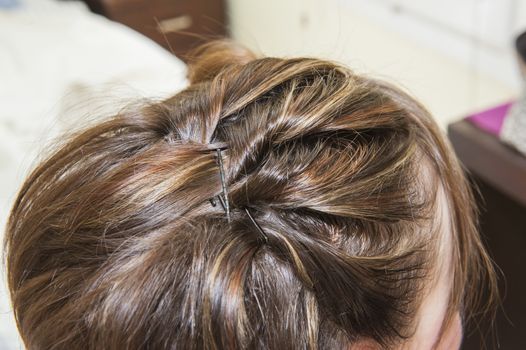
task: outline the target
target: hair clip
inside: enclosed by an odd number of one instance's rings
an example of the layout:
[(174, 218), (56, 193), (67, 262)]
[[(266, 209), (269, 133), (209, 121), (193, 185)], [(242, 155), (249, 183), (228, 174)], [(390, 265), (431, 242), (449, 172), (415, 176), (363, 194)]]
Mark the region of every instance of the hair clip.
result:
[(249, 207), (244, 207), (244, 209), (247, 214), (251, 220), (252, 222), (257, 228), (263, 238), (264, 238), (266, 244), (268, 241), (268, 237), (261, 227), (260, 226), (253, 217), (250, 212), (248, 208)]
[[(228, 198), (228, 191), (226, 183), (222, 159), (221, 148), (217, 148), (216, 151), (218, 156), (218, 160), (220, 172), (220, 176), (222, 188), (222, 193), (217, 196), (222, 206), (226, 213), (228, 222), (231, 223), (230, 208), (230, 204)], [(258, 229), (259, 232), (266, 242), (268, 242), (268, 237), (261, 227), (256, 221), (250, 212), (249, 208), (244, 206), (244, 211), (246, 212), (254, 226)], [(215, 207), (217, 205), (215, 197), (210, 199), (211, 204)]]
[(225, 178), (223, 164), (222, 159), (221, 148), (217, 148), (216, 150), (218, 155), (218, 159), (220, 171), (220, 175), (222, 187), (222, 196), (225, 198), (222, 198), (220, 194), (219, 199), (226, 213), (228, 222), (230, 223), (231, 219), (230, 214), (230, 207), (228, 199), (228, 192), (226, 183)]

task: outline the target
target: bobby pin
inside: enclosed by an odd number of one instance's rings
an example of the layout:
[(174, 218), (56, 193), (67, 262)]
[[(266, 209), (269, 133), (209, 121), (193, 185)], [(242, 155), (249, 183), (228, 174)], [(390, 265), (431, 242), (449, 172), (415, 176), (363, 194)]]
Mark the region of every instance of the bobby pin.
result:
[[(217, 148), (216, 151), (217, 151), (219, 167), (220, 171), (220, 176), (222, 187), (222, 193), (217, 196), (222, 206), (226, 213), (228, 222), (231, 222), (230, 210), (230, 206), (228, 198), (228, 191), (225, 179), (221, 150), (221, 148)], [(258, 230), (262, 237), (264, 238), (265, 242), (268, 242), (268, 237), (261, 227), (256, 221), (250, 212), (249, 208), (244, 206), (244, 210), (247, 214), (253, 224)], [(210, 199), (211, 204), (215, 207), (216, 203), (215, 198)]]
[(264, 238), (266, 244), (268, 241), (268, 237), (261, 227), (260, 226), (253, 217), (247, 207), (244, 207), (244, 209), (247, 214), (260, 233), (263, 238)]
[(226, 213), (228, 222), (230, 223), (231, 222), (230, 211), (230, 207), (228, 197), (228, 191), (226, 183), (225, 178), (222, 159), (221, 149), (217, 148), (216, 150), (217, 152), (220, 171), (220, 176), (222, 188), (222, 194), (224, 198), (223, 199), (220, 195), (219, 199)]

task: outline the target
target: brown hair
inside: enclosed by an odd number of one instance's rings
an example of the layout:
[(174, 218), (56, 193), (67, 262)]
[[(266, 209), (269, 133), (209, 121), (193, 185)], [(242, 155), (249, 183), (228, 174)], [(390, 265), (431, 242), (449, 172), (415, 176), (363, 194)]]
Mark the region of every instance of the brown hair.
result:
[[(435, 268), (441, 228), (436, 222), (436, 189), (443, 186), (450, 212), (453, 237), (453, 280), (446, 324), (456, 310), (462, 310), (465, 319), (485, 305), (478, 292), (486, 287), (495, 294), (494, 271), (476, 230), (476, 213), (471, 190), (449, 145), (426, 109), (404, 92), (384, 82), (357, 74), (340, 64), (312, 58), (259, 58), (226, 40), (201, 47), (189, 72), (191, 85), (173, 97), (129, 110), (74, 134), (31, 173), (20, 190), (9, 219), (5, 244), (9, 286), (18, 328), (28, 349), (342, 349), (361, 339), (372, 339), (386, 348), (400, 343), (414, 332), (416, 312)], [(227, 145), (222, 152), (232, 221), (228, 222), (222, 207), (208, 201), (222, 191), (216, 148)], [(267, 237), (263, 239), (244, 208), (248, 209)]]

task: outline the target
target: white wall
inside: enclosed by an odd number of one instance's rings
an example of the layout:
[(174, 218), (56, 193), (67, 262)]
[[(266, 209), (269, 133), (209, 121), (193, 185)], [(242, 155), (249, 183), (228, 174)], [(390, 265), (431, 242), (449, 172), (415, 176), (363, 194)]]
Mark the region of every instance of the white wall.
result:
[[(487, 49), (496, 47), (495, 41), (488, 43), (480, 42), (456, 29), (443, 28), (432, 20), (426, 22), (426, 16), (415, 16), (399, 7), (393, 9), (391, 0), (230, 0), (231, 23), (233, 36), (242, 43), (266, 55), (289, 56), (306, 55), (334, 59), (345, 63), (355, 70), (398, 82), (426, 104), (442, 126), (475, 110), (483, 108), (508, 100), (517, 94), (519, 80), (512, 54), (512, 37), (493, 52)], [(514, 16), (520, 20), (504, 27), (516, 31), (521, 30), (520, 21), (526, 25), (526, 1), (516, 0), (504, 0), (515, 6)], [(480, 15), (476, 11), (472, 20), (480, 22)], [(491, 17), (484, 17), (485, 25), (491, 25)], [(501, 30), (495, 39), (504, 36)], [(393, 0), (405, 4), (408, 0)], [(481, 1), (500, 1), (496, 0), (476, 0)]]

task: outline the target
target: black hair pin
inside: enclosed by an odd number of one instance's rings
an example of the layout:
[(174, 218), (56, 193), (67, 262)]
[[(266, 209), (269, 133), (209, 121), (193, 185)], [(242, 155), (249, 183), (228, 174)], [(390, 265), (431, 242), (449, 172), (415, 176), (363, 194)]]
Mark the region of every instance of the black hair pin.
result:
[[(227, 219), (230, 224), (231, 220), (230, 209), (230, 204), (228, 198), (228, 190), (226, 182), (222, 158), (221, 147), (216, 149), (220, 172), (220, 176), (222, 188), (222, 193), (217, 196), (222, 206), (226, 213)], [(254, 226), (256, 227), (266, 243), (268, 242), (268, 237), (261, 227), (256, 221), (250, 212), (249, 207), (244, 207), (244, 210), (247, 214)], [(214, 197), (209, 200), (214, 208), (217, 204)]]
[(219, 199), (226, 213), (228, 222), (230, 223), (231, 221), (230, 211), (230, 207), (228, 199), (228, 191), (225, 179), (224, 169), (222, 159), (221, 148), (217, 148), (216, 150), (217, 152), (220, 171), (220, 176), (222, 188), (222, 195), (219, 196)]
[(266, 243), (268, 243), (268, 237), (266, 234), (251, 214), (248, 208), (246, 207), (243, 208), (253, 223), (259, 231), (265, 242)]

